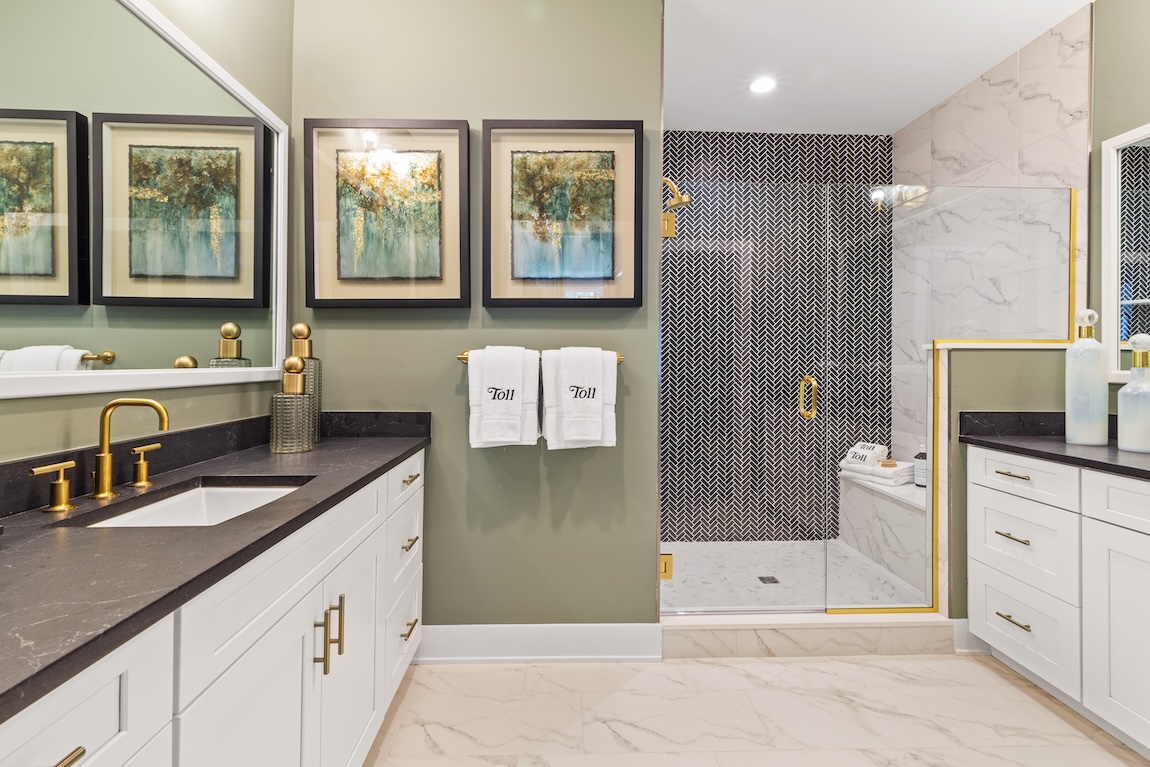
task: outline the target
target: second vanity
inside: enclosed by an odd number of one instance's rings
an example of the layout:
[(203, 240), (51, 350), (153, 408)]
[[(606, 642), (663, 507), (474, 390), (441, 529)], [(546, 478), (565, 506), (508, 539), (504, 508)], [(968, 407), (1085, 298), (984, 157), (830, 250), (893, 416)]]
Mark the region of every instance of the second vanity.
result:
[(969, 610), (970, 631), (990, 645), (994, 653), (1075, 708), (1114, 731), (1145, 754), (1150, 750), (1150, 669), (1144, 642), (1150, 627), (1146, 596), (1150, 591), (1150, 455), (1118, 451), (1112, 442), (1108, 448), (1067, 445), (1061, 436), (964, 436), (960, 439), (967, 444), (967, 505)]
[(257, 510), (211, 526), (93, 527), (114, 514), (115, 502), (78, 501), (76, 510), (60, 516), (29, 512), (6, 517), (2, 548), (6, 575), (0, 587), (6, 614), (0, 618), (0, 765), (133, 767), (252, 764), (340, 766), (361, 765), (419, 643), (421, 627), (424, 437), (325, 439), (311, 454), (271, 455), (265, 445), (160, 474), (147, 492), (157, 497), (207, 477), (218, 486), (287, 484), (295, 488)]

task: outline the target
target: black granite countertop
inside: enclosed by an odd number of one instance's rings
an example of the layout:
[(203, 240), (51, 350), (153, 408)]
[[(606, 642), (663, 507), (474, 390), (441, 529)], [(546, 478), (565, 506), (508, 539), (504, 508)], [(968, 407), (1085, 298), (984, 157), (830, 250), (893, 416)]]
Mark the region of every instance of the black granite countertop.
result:
[(1150, 454), (1136, 453), (1119, 450), (1115, 441), (1111, 440), (1107, 446), (1090, 446), (1067, 444), (1063, 436), (977, 436), (960, 434), (960, 442), (1003, 451), (1140, 479), (1150, 480)]
[(427, 437), (341, 438), (323, 440), (312, 453), (273, 456), (264, 445), (156, 475), (154, 486), (143, 493), (152, 494), (199, 476), (246, 477), (290, 476), (313, 477), (295, 491), (258, 510), (211, 527), (89, 529), (83, 525), (111, 515), (109, 507), (142, 494), (128, 487), (116, 487), (121, 496), (110, 501), (74, 500), (78, 507), (64, 516), (32, 511), (5, 517), (0, 550), (0, 722), (7, 719), (150, 626), (430, 443)]

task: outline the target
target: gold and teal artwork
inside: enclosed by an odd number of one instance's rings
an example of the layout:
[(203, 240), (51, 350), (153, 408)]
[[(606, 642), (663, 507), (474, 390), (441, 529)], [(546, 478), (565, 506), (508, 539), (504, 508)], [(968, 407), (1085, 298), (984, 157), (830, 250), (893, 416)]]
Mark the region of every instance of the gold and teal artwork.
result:
[(337, 276), (339, 280), (442, 280), (443, 250), (441, 156), (439, 151), (377, 149), (369, 151), (338, 150), (337, 157)]
[(239, 277), (238, 232), (239, 149), (231, 147), (144, 146), (129, 146), (129, 271), (132, 278), (208, 278), (235, 279)]
[(610, 151), (513, 151), (511, 180), (512, 252), (512, 279), (612, 279), (614, 271), (615, 153)]
[(54, 201), (54, 144), (47, 142), (0, 141), (0, 275), (13, 276), (55, 276), (55, 239), (53, 235)]

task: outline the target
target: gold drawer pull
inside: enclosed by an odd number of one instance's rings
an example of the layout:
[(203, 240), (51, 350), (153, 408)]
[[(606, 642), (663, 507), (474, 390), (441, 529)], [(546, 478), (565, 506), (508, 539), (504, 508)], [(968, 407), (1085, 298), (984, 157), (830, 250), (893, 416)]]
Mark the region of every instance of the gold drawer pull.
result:
[(407, 539), (407, 543), (400, 548), (405, 552), (409, 552), (415, 545), (419, 540), (420, 536), (415, 536), (415, 537)]
[(401, 481), (404, 486), (409, 486), (417, 480), (422, 475), (418, 472), (409, 476), (405, 479)]
[(1017, 621), (1010, 615), (996, 611), (996, 615), (1023, 630), (1029, 633), (1033, 630), (1030, 625), (1021, 623)]
[(329, 675), (331, 666), (331, 647), (333, 643), (331, 636), (331, 609), (324, 610), (324, 620), (321, 622), (314, 622), (314, 628), (323, 628), (323, 652), (322, 656), (313, 658), (313, 663), (323, 664), (323, 675)]
[(1031, 477), (1027, 475), (1023, 475), (1017, 474), (1007, 471), (999, 470), (995, 470), (995, 473), (1001, 475), (1020, 480), (1027, 481), (1031, 481)]
[(86, 756), (86, 748), (81, 745), (61, 760), (56, 763), (55, 767), (71, 767), (76, 764)]
[(1027, 539), (1021, 539), (1005, 531), (995, 530), (995, 534), (1029, 547), (1031, 545), (1031, 541)]
[(338, 604), (329, 608), (333, 611), (338, 611), (339, 614), (337, 627), (338, 629), (338, 637), (329, 641), (337, 646), (337, 654), (344, 655), (345, 615), (345, 595), (341, 594), (338, 600)]
[(414, 632), (419, 621), (417, 617), (416, 619), (412, 621), (407, 623), (408, 631), (400, 634), (401, 638), (405, 641), (409, 641)]

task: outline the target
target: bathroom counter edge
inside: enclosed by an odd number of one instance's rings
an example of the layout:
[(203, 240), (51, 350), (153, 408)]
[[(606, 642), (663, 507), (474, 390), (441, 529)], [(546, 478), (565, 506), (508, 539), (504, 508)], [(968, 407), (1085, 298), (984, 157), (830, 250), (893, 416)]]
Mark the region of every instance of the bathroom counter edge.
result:
[(963, 434), (959, 438), (959, 442), (973, 445), (1119, 475), (1141, 479), (1150, 480), (1150, 455), (1119, 450), (1112, 439), (1107, 446), (1091, 446), (1067, 444), (1062, 436), (979, 436)]

